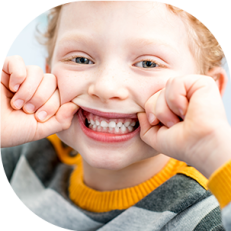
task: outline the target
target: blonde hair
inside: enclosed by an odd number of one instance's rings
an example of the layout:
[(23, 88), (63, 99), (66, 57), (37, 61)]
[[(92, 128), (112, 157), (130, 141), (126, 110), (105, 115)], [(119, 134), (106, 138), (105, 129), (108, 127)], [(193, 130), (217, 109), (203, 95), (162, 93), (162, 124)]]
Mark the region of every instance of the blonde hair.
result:
[(224, 58), (224, 54), (222, 49), (218, 42), (214, 36), (207, 27), (196, 18), (190, 14), (178, 8), (171, 5), (167, 5), (167, 8), (182, 18), (183, 22), (186, 23), (187, 28), (188, 32), (188, 36), (191, 43), (189, 45), (192, 53), (195, 57), (198, 65), (200, 74), (205, 74), (214, 67), (223, 65), (222, 64), (222, 59)]
[(48, 22), (46, 30), (44, 33), (42, 33), (38, 31), (41, 36), (37, 36), (38, 41), (43, 45), (45, 45), (47, 52), (48, 55), (46, 59), (46, 63), (49, 65), (51, 65), (51, 61), (54, 49), (57, 36), (58, 26), (60, 18), (60, 15), (61, 9), (63, 5), (62, 5), (55, 7), (50, 10), (48, 15), (47, 16), (47, 20)]
[[(182, 18), (183, 22), (186, 23), (186, 27), (188, 31), (188, 35), (190, 43), (189, 45), (190, 49), (196, 60), (198, 65), (200, 74), (205, 74), (214, 67), (222, 65), (222, 61), (224, 54), (219, 44), (216, 39), (206, 26), (193, 16), (190, 14), (172, 5), (166, 4), (167, 8), (173, 13), (177, 15)], [(48, 53), (47, 64), (50, 65), (54, 49), (56, 39), (57, 35), (58, 27), (62, 5), (60, 5), (50, 10), (48, 17), (48, 23), (47, 30), (42, 35), (42, 39), (39, 41), (44, 45), (45, 45)]]

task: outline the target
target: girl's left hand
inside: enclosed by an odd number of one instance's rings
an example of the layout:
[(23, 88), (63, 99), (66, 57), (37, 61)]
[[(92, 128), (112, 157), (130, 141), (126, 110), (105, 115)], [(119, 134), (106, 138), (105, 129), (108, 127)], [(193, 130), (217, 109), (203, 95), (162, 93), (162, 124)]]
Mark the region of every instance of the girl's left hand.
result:
[[(141, 128), (140, 136), (142, 140), (159, 152), (171, 157), (185, 162), (195, 167), (206, 176), (209, 177), (213, 171), (227, 161), (227, 155), (231, 160), (231, 129), (228, 123), (219, 90), (214, 80), (210, 76), (196, 75), (187, 75), (187, 76), (172, 78), (168, 80), (166, 87), (152, 96), (145, 104), (145, 113), (139, 113), (138, 116)], [(222, 154), (227, 154), (225, 158)]]

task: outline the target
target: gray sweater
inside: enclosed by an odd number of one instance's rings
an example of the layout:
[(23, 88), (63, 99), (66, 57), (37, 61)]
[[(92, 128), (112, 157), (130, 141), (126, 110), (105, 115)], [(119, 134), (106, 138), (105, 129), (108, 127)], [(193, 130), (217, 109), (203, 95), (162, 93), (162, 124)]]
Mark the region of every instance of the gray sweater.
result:
[[(124, 210), (114, 210), (102, 213), (96, 213), (84, 210), (80, 208), (70, 200), (68, 191), (69, 179), (74, 167), (63, 163), (58, 158), (54, 148), (51, 143), (46, 139), (11, 148), (2, 149), (2, 158), (3, 164), (7, 177), (11, 184), (15, 192), (27, 207), (41, 218), (55, 225), (68, 229), (80, 231), (86, 230), (131, 231), (149, 231), (160, 230), (181, 231), (225, 230), (222, 225), (221, 218), (221, 213), (218, 202), (210, 192), (205, 190), (197, 181), (183, 174), (177, 174), (156, 189), (132, 207)], [(231, 214), (231, 203), (223, 209), (222, 213), (223, 223), (227, 230), (231, 230), (231, 222), (228, 215)]]

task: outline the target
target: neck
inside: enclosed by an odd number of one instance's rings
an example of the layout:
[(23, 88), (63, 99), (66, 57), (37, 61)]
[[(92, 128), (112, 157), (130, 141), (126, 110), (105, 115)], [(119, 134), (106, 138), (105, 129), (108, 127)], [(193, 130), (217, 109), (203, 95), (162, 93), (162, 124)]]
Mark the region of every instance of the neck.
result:
[(118, 170), (111, 170), (95, 168), (91, 166), (85, 161), (83, 159), (84, 179), (84, 183), (89, 187), (98, 191), (110, 191), (122, 189), (135, 186), (149, 179), (159, 172), (166, 165), (170, 158), (162, 154), (158, 155), (133, 164), (125, 168)]

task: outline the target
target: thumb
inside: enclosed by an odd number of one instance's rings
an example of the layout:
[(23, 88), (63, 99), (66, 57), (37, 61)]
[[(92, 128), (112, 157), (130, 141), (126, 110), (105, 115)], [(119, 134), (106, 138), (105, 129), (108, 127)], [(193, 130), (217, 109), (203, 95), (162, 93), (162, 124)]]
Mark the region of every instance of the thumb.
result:
[(147, 117), (146, 113), (142, 112), (143, 113), (138, 113), (138, 118), (140, 125), (140, 138), (147, 144), (156, 150), (159, 151), (158, 143), (157, 138), (157, 134), (159, 130), (161, 127), (162, 126), (158, 124), (154, 126), (150, 125), (150, 124)]
[(160, 122), (156, 116), (155, 115), (155, 111), (157, 100), (160, 94), (163, 89), (157, 92), (149, 98), (145, 104), (145, 111), (147, 116), (148, 122), (152, 125), (156, 125)]
[(140, 126), (140, 134), (142, 138), (146, 132), (151, 128), (151, 126), (148, 120), (147, 115), (145, 112), (142, 112), (137, 114)]
[(79, 107), (75, 104), (71, 102), (69, 102), (67, 103), (62, 105), (57, 112), (56, 115), (55, 115), (45, 122), (43, 123), (38, 123), (36, 135), (34, 140), (41, 139), (53, 134), (67, 129), (70, 127), (74, 114), (78, 111)]
[(79, 107), (75, 104), (71, 102), (70, 102), (63, 104), (59, 109), (56, 114), (55, 118), (57, 121), (60, 126), (61, 124), (62, 130), (68, 129), (70, 125), (73, 117), (76, 112), (78, 111)]

